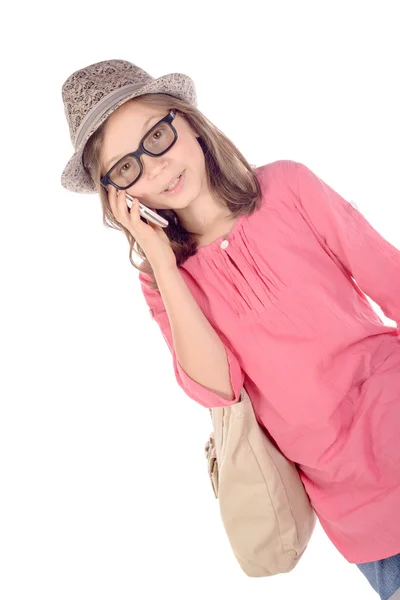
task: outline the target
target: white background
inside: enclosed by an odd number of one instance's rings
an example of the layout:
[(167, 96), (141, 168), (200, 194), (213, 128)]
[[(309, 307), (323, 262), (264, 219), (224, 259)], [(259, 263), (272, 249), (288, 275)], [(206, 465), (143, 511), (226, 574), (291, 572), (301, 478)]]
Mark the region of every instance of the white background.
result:
[[(188, 73), (196, 82), (199, 108), (231, 138), (252, 164), (260, 165), (283, 158), (303, 162), (349, 201), (355, 202), (374, 227), (393, 244), (400, 248), (399, 219), (399, 23), (397, 2), (307, 1), (186, 2), (115, 2), (17, 3), (2, 16), (2, 91), (1, 130), (2, 166), (1, 270), (0, 559), (0, 599), (5, 600), (151, 599), (169, 597), (177, 600), (295, 598), (341, 600), (378, 598), (362, 574), (339, 554), (319, 526), (298, 566), (289, 574), (253, 580), (242, 573), (228, 544), (208, 478), (204, 447), (211, 429), (210, 414), (183, 393), (174, 378), (170, 353), (142, 298), (136, 271), (128, 262), (128, 246), (124, 234), (103, 227), (98, 196), (73, 194), (60, 187), (60, 174), (73, 152), (61, 97), (61, 85), (73, 71), (98, 61), (118, 58), (132, 61), (156, 77), (172, 72)], [(372, 303), (386, 324), (393, 323)]]

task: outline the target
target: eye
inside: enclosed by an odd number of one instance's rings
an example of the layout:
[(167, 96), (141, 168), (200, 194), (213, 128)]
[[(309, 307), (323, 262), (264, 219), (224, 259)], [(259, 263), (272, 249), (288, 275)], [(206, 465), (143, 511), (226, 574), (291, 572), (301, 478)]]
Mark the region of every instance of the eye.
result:
[(127, 161), (119, 168), (119, 172), (123, 174), (127, 171), (132, 168), (132, 162)]
[(153, 133), (152, 137), (154, 141), (158, 141), (162, 135), (162, 129), (158, 129)]

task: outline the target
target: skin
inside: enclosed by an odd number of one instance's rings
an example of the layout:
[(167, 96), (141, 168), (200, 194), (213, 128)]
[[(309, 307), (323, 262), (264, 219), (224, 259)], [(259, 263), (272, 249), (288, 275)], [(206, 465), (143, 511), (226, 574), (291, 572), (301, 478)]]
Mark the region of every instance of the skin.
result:
[[(178, 139), (172, 148), (161, 157), (142, 156), (143, 174), (136, 184), (126, 190), (129, 194), (151, 209), (172, 209), (176, 211), (182, 225), (189, 231), (194, 233), (200, 245), (204, 245), (229, 232), (236, 220), (230, 217), (231, 213), (227, 208), (217, 204), (208, 188), (204, 155), (194, 132), (184, 118), (178, 114), (172, 122), (178, 133)], [(101, 154), (101, 176), (120, 158), (137, 149), (140, 141), (146, 132), (167, 114), (168, 110), (147, 106), (137, 101), (124, 103), (107, 119)], [(169, 196), (163, 193), (169, 180), (186, 169), (184, 187), (178, 194)], [(152, 119), (145, 125), (148, 118)], [(116, 155), (116, 159), (111, 161)]]

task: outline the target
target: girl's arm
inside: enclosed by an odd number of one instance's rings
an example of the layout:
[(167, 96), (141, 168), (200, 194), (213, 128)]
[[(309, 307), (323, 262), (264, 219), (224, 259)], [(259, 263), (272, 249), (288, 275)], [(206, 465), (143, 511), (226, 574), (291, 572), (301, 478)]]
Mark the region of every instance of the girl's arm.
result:
[(178, 267), (152, 266), (159, 290), (151, 290), (147, 284), (149, 280), (147, 275), (140, 273), (143, 293), (153, 315), (159, 326), (173, 356), (175, 373), (178, 383), (189, 396), (206, 407), (227, 406), (239, 399), (244, 377), (238, 361), (229, 348), (226, 347), (203, 313), (184, 281)]

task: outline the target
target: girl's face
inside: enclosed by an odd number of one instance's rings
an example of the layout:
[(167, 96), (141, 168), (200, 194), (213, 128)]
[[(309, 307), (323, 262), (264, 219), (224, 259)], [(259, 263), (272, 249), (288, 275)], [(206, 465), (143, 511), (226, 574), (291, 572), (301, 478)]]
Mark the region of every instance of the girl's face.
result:
[[(185, 209), (207, 186), (207, 181), (204, 156), (196, 135), (184, 118), (178, 113), (172, 123), (178, 134), (178, 138), (174, 145), (162, 156), (154, 157), (144, 154), (140, 157), (143, 168), (143, 172), (139, 180), (126, 191), (150, 208), (159, 209)], [(157, 122), (168, 114), (168, 110), (147, 106), (139, 101), (133, 102), (128, 101), (120, 107), (110, 116), (106, 122), (101, 153), (101, 177), (117, 162), (127, 154), (136, 151), (142, 138)], [(184, 176), (180, 190), (172, 194), (165, 192), (166, 187), (184, 171)]]

